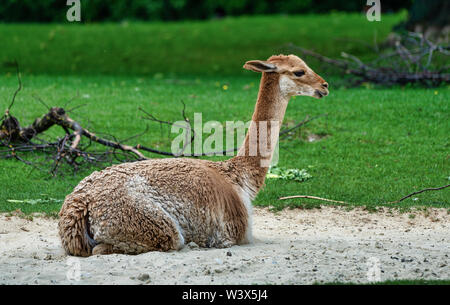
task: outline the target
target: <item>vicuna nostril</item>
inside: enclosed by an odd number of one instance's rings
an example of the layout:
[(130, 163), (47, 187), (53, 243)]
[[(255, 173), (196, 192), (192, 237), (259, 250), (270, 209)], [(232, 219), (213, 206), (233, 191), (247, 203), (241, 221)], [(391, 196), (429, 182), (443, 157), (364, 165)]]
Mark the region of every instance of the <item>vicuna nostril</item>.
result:
[(328, 88), (328, 83), (324, 83), (321, 85), (325, 88)]

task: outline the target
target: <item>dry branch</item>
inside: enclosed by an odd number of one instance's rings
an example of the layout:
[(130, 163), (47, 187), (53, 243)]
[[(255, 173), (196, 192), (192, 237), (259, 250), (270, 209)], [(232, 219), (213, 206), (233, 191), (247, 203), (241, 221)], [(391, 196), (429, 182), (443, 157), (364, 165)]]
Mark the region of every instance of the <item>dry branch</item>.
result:
[(428, 191), (435, 191), (444, 189), (450, 186), (450, 184), (440, 187), (432, 188), (429, 188), (423, 189), (412, 193), (405, 196), (398, 200), (390, 202), (387, 202), (387, 204), (393, 204), (398, 203), (404, 200), (417, 194), (419, 194)]
[(17, 76), (18, 80), (18, 87), (14, 93), (12, 99), (12, 100), (10, 104), (6, 110), (5, 113), (7, 115), (14, 104), (17, 94), (21, 91), (22, 87), (22, 83), (20, 75), (19, 65), (18, 65), (17, 61), (15, 61), (16, 71)]
[[(349, 202), (335, 200), (326, 198), (316, 197), (318, 196), (302, 195), (292, 195), (294, 196), (290, 196), (280, 197), (279, 200), (295, 199), (298, 198), (312, 199), (324, 201), (337, 203), (344, 204), (353, 204)], [(396, 201), (386, 202), (382, 204), (395, 204), (400, 202), (417, 194), (419, 194), (428, 191), (435, 191), (444, 189), (450, 186), (450, 184), (441, 187), (429, 188), (423, 189), (409, 194)]]
[(312, 199), (324, 201), (338, 203), (345, 204), (349, 204), (348, 202), (335, 200), (331, 199), (323, 198), (315, 196), (305, 195), (294, 195), (292, 196), (280, 197), (279, 200), (293, 199), (298, 198)]
[(342, 52), (341, 55), (344, 59), (333, 59), (304, 48), (295, 45), (291, 43), (285, 47), (299, 51), (308, 56), (314, 57), (320, 61), (344, 71), (347, 74), (352, 75), (357, 77), (360, 83), (365, 82), (370, 82), (378, 84), (399, 84), (404, 85), (410, 83), (417, 83), (429, 86), (436, 86), (442, 83), (449, 83), (450, 79), (449, 66), (439, 67), (431, 67), (432, 60), (436, 52), (444, 56), (450, 56), (450, 48), (448, 45), (436, 44), (427, 39), (422, 35), (415, 33), (409, 33), (408, 35), (398, 38), (392, 45), (392, 51), (388, 51), (384, 53), (377, 53), (377, 58), (371, 62), (365, 63), (356, 56)]

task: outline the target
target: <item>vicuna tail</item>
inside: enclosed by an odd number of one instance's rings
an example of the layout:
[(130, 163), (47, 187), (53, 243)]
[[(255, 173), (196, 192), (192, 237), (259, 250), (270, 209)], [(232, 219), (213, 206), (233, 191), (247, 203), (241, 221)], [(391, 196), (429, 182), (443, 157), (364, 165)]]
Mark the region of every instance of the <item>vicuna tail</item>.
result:
[(62, 245), (68, 255), (79, 256), (91, 256), (93, 247), (97, 244), (91, 235), (89, 224), (89, 213), (86, 205), (82, 208), (78, 207), (74, 204), (67, 205), (65, 202), (60, 213), (60, 218), (58, 226)]

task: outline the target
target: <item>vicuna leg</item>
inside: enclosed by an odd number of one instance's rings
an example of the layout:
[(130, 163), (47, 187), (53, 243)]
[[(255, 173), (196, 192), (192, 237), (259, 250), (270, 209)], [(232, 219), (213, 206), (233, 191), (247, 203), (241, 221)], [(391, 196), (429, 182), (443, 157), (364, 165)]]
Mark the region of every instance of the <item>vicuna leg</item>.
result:
[(92, 255), (102, 255), (113, 254), (113, 246), (108, 244), (103, 244), (103, 243), (95, 246), (92, 250)]
[[(182, 235), (175, 219), (158, 205), (150, 202), (147, 200), (138, 202), (134, 201), (130, 202), (124, 206), (123, 205), (117, 210), (115, 205), (108, 211), (112, 217), (105, 222), (100, 219), (93, 218), (91, 226), (94, 233), (94, 239), (99, 244), (93, 249), (93, 254), (107, 254), (114, 253), (137, 254), (150, 251), (161, 251), (176, 250), (180, 248), (184, 245), (184, 239)], [(125, 199), (130, 201), (130, 198)], [(95, 215), (95, 212), (91, 214)]]

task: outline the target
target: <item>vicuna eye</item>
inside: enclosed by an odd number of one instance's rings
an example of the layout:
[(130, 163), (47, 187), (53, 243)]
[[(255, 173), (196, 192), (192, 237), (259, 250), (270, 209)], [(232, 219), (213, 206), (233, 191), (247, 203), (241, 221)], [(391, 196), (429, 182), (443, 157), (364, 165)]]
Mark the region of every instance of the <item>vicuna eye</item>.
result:
[(297, 71), (293, 72), (294, 75), (298, 77), (300, 77), (304, 75), (305, 73), (305, 71), (301, 70), (299, 71)]

